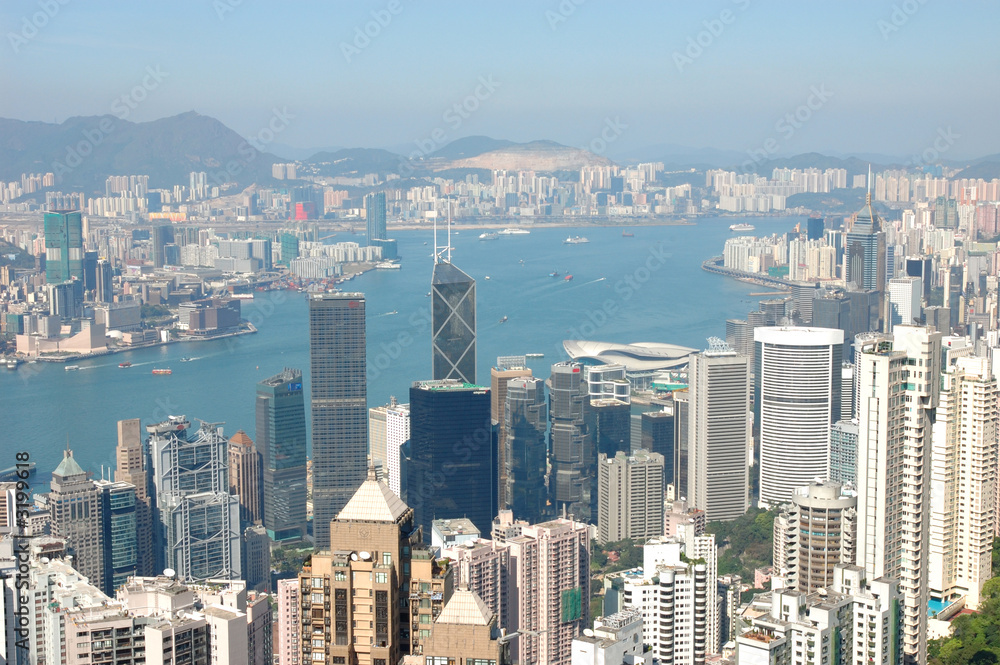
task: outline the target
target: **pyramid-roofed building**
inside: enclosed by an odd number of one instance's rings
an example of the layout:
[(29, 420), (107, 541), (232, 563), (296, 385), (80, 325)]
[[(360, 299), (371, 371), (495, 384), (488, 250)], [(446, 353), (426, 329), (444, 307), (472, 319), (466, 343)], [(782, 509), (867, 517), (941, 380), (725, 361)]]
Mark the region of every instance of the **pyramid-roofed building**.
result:
[(434, 623), (489, 626), (493, 620), (494, 614), (476, 592), (463, 587), (455, 591)]
[(341, 511), (335, 518), (339, 521), (368, 521), (393, 523), (399, 520), (409, 509), (405, 502), (392, 492), (386, 484), (376, 480), (374, 469), (370, 468), (366, 479)]

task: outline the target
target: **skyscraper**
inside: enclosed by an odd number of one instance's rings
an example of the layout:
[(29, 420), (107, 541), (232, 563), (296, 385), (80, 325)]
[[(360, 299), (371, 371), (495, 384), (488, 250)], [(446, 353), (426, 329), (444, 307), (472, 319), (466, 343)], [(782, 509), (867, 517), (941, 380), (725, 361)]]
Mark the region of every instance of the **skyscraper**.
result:
[(98, 259), (96, 267), (96, 285), (95, 300), (98, 302), (111, 302), (113, 299), (113, 277), (111, 263), (105, 259)]
[(396, 663), (408, 652), (411, 633), (407, 608), (413, 548), (421, 544), (421, 532), (415, 523), (413, 510), (370, 473), (328, 529), (331, 547), (315, 552), (299, 574), (298, 587), (308, 593), (300, 597), (300, 614), (297, 625), (301, 626), (303, 653), (298, 654), (303, 662), (325, 663), (346, 662), (368, 665)]
[(423, 528), (425, 539), (429, 542), (433, 520), (467, 516), (483, 534), (487, 532), (497, 511), (495, 477), (496, 452), (490, 415), (490, 389), (453, 380), (415, 382), (410, 388), (410, 455), (407, 468), (407, 502), (413, 506), (416, 523)]
[(774, 544), (787, 543), (784, 554), (775, 557), (776, 574), (786, 575), (791, 586), (804, 593), (811, 593), (833, 585), (835, 566), (842, 564), (853, 565), (856, 555), (857, 495), (835, 482), (814, 482), (807, 486), (795, 489), (790, 503), (783, 507), (780, 520), (775, 520)]
[(510, 602), (507, 631), (520, 633), (510, 642), (514, 662), (542, 665), (570, 665), (572, 641), (589, 625), (590, 545), (589, 528), (587, 524), (560, 518), (536, 525), (522, 525), (513, 530), (519, 535), (503, 539), (509, 548), (510, 566), (508, 595)]
[(688, 393), (690, 421), (687, 433), (686, 465), (677, 468), (676, 473), (686, 475), (686, 494), (677, 494), (679, 498), (686, 497), (692, 507), (705, 511), (708, 520), (732, 520), (745, 513), (749, 505), (749, 445), (750, 441), (749, 404), (749, 357), (738, 354), (719, 339), (711, 338), (709, 350), (691, 356)]
[(101, 496), (102, 507), (101, 511), (104, 546), (104, 574), (105, 586), (102, 590), (110, 596), (130, 578), (136, 575), (138, 566), (137, 509), (136, 487), (128, 482), (99, 480), (94, 482)]
[(598, 482), (598, 537), (601, 543), (615, 542), (627, 539), (643, 542), (651, 537), (663, 535), (664, 519), (663, 455), (642, 450), (630, 454), (619, 451), (613, 459), (602, 453), (599, 455), (597, 468)]
[(933, 428), (932, 475), (930, 530), (929, 582), (931, 597), (940, 601), (947, 601), (963, 595), (968, 609), (975, 610), (980, 607), (982, 586), (992, 575), (992, 546), (997, 520), (994, 498), (997, 491), (998, 397), (997, 381), (986, 357), (955, 358), (954, 365), (943, 372), (940, 399)]
[(893, 335), (870, 335), (856, 340), (856, 373), (858, 384), (858, 528), (857, 565), (865, 570), (867, 580), (885, 577), (898, 579), (903, 597), (902, 620), (904, 657), (907, 664), (926, 663), (929, 551), (931, 447), (931, 427), (940, 396), (941, 334), (924, 327), (897, 326)]
[(870, 191), (865, 205), (857, 214), (850, 228), (846, 233), (845, 250), (845, 280), (851, 290), (862, 291), (876, 291), (884, 294), (886, 279), (886, 242), (885, 233), (882, 228), (882, 221), (872, 207)]
[(374, 239), (387, 239), (386, 216), (386, 196), (384, 191), (370, 194), (365, 197), (365, 204), (367, 235), (367, 245), (371, 246)]
[(507, 499), (499, 505), (501, 509), (509, 508), (517, 518), (533, 523), (540, 522), (545, 511), (547, 495), (545, 480), (547, 461), (545, 436), (548, 418), (543, 380), (537, 378), (526, 377), (507, 380), (505, 390), (505, 406), (503, 418), (505, 439), (497, 444), (507, 449), (499, 456), (505, 465), (500, 474), (501, 495)]
[(432, 375), (434, 380), (455, 379), (472, 384), (476, 383), (476, 283), (472, 278), (448, 261), (439, 261), (434, 264), (432, 279)]
[(44, 218), (46, 283), (55, 284), (75, 279), (82, 282), (83, 278), (83, 251), (82, 214), (77, 211), (54, 211), (45, 213)]
[(228, 473), (230, 494), (236, 496), (239, 502), (241, 525), (245, 528), (262, 520), (262, 488), (261, 457), (252, 439), (242, 430), (238, 430), (228, 442)]
[(371, 464), (380, 472), (381, 476), (397, 496), (402, 496), (402, 477), (401, 448), (410, 440), (409, 419), (409, 404), (400, 405), (395, 397), (391, 395), (389, 404), (369, 409), (369, 433)]
[(307, 533), (306, 513), (307, 479), (306, 426), (302, 374), (300, 370), (287, 368), (280, 373), (257, 384), (255, 404), (257, 447), (262, 459), (263, 503), (263, 522), (270, 538), (275, 542), (301, 540)]
[(51, 490), (49, 497), (52, 534), (66, 539), (68, 552), (74, 556), (73, 566), (96, 587), (102, 589), (106, 588), (105, 567), (106, 544), (103, 523), (103, 503), (100, 490), (75, 460), (71, 451), (67, 446), (62, 460), (52, 473)]
[(497, 364), (491, 368), (491, 419), (497, 427), (499, 484), (498, 491), (498, 502), (501, 507), (509, 507), (510, 498), (506, 495), (508, 488), (508, 464), (505, 458), (507, 450), (507, 426), (505, 417), (506, 399), (506, 393), (509, 380), (519, 377), (532, 377), (532, 370), (526, 366), (526, 358), (522, 356), (503, 356), (497, 358)]
[(591, 436), (587, 430), (585, 420), (586, 410), (590, 407), (586, 384), (583, 380), (582, 364), (567, 361), (553, 365), (547, 385), (549, 394), (550, 439), (549, 451), (551, 460), (550, 489), (550, 499), (558, 514), (564, 510), (583, 521), (588, 522), (595, 518), (591, 512), (596, 466), (596, 454)]
[(137, 574), (145, 576), (154, 574), (156, 562), (156, 555), (154, 550), (152, 496), (154, 490), (151, 478), (152, 471), (148, 453), (144, 448), (141, 438), (141, 423), (139, 418), (119, 421), (117, 425), (118, 439), (116, 450), (116, 463), (115, 480), (131, 484), (135, 487), (136, 503), (136, 541), (138, 550), (137, 567)]
[(155, 510), (162, 567), (174, 568), (180, 580), (199, 581), (215, 578), (238, 579), (241, 574), (241, 549), (240, 506), (237, 498), (229, 494), (227, 467), (227, 442), (218, 423), (202, 423), (197, 433), (188, 432), (189, 422), (182, 416), (171, 416), (167, 421), (145, 427), (150, 435), (148, 445), (153, 461), (156, 496)]
[(795, 488), (809, 485), (816, 477), (827, 478), (828, 472), (830, 427), (841, 418), (841, 387), (844, 334), (842, 330), (810, 328), (777, 327), (755, 329), (755, 342), (757, 347), (755, 380), (756, 404), (760, 425), (760, 504), (777, 505), (790, 499)]
[(664, 457), (664, 473), (663, 486), (664, 490), (676, 481), (674, 468), (675, 460), (674, 446), (675, 436), (675, 405), (671, 404), (662, 410), (642, 413), (640, 417), (641, 431), (640, 445), (637, 449), (634, 445), (632, 452), (639, 449), (643, 449), (652, 452), (658, 453)]
[(312, 495), (314, 510), (313, 530), (316, 547), (322, 549), (329, 547), (329, 522), (346, 504), (366, 477), (368, 445), (367, 419), (365, 298), (363, 293), (325, 293), (311, 295), (309, 301), (313, 485)]
[(922, 290), (920, 278), (914, 277), (902, 277), (889, 280), (888, 285), (889, 313), (890, 319), (887, 323), (887, 332), (891, 332), (892, 328), (897, 325), (910, 325), (919, 324), (921, 316), (921, 302)]
[(153, 254), (152, 256), (154, 268), (161, 268), (166, 264), (165, 260), (166, 254), (165, 249), (167, 245), (174, 243), (174, 228), (170, 225), (159, 225), (152, 228)]

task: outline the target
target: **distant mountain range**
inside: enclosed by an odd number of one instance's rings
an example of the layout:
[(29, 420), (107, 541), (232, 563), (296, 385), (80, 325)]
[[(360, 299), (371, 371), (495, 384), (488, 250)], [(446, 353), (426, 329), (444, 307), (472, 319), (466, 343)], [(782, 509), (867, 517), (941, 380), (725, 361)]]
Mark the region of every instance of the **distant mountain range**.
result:
[[(272, 185), (271, 167), (275, 162), (298, 161), (305, 167), (300, 172), (328, 176), (360, 177), (367, 173), (400, 175), (400, 182), (425, 182), (434, 177), (462, 177), (473, 172), (485, 178), (491, 169), (528, 170), (545, 173), (578, 171), (582, 166), (609, 165), (614, 162), (602, 155), (544, 140), (522, 143), (482, 136), (460, 138), (427, 155), (402, 154), (378, 148), (332, 148), (312, 151), (283, 144), (254, 145), (216, 119), (191, 112), (149, 122), (135, 123), (112, 115), (71, 118), (60, 124), (0, 119), (0, 181), (16, 180), (24, 173), (56, 173), (56, 190), (82, 191), (88, 195), (103, 194), (105, 177), (114, 174), (149, 174), (151, 188), (165, 188), (187, 183), (190, 171), (207, 171), (210, 183), (235, 182), (242, 188), (254, 183)], [(811, 153), (754, 162), (747, 153), (727, 150), (701, 149), (672, 144), (658, 144), (629, 151), (623, 163), (662, 161), (668, 171), (721, 168), (769, 174), (776, 167), (805, 168), (845, 168), (849, 175), (866, 173), (870, 162), (873, 170), (905, 166), (905, 161), (883, 155), (835, 156)], [(989, 179), (1000, 176), (1000, 153), (964, 162), (945, 162), (950, 167), (963, 169), (958, 176)], [(883, 158), (881, 162), (867, 160), (874, 157)]]
[(148, 174), (150, 188), (169, 188), (176, 184), (187, 183), (191, 170), (208, 172), (210, 184), (234, 181), (242, 186), (271, 180), (271, 165), (278, 160), (273, 155), (259, 151), (240, 135), (213, 118), (191, 112), (144, 123), (134, 123), (111, 115), (71, 118), (60, 124), (0, 119), (0, 179), (9, 181), (19, 178), (22, 173), (55, 172), (57, 189), (83, 191), (88, 195), (103, 194), (106, 176), (114, 174)]

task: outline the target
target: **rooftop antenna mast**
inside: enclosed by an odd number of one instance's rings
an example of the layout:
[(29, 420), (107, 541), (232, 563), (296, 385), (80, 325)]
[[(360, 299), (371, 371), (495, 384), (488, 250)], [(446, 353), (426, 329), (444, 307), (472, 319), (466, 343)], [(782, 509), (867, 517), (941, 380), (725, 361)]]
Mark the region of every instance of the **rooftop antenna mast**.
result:
[(437, 216), (435, 213), (434, 218), (434, 228), (433, 246), (434, 244), (433, 253), (433, 259), (435, 265), (439, 262), (439, 251), (437, 243)]
[(867, 185), (866, 202), (867, 206), (871, 204), (871, 195), (872, 179), (872, 175), (871, 164), (869, 164), (868, 171)]
[(447, 262), (451, 264), (451, 253), (452, 249), (451, 242), (451, 225), (452, 221), (451, 204), (451, 200), (452, 199), (448, 198), (448, 223), (447, 240), (448, 244), (447, 249)]

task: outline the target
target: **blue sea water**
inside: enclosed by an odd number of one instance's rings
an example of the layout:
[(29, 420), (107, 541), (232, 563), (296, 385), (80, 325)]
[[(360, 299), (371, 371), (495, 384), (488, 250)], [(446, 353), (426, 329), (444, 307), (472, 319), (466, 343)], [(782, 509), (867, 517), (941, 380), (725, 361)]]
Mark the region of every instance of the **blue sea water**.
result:
[[(629, 228), (635, 237), (623, 237), (621, 228), (547, 228), (491, 241), (479, 241), (479, 231), (463, 230), (453, 237), (453, 263), (477, 280), (478, 382), (489, 385), (490, 367), (498, 355), (545, 354), (528, 362), (537, 376), (548, 376), (550, 365), (566, 358), (561, 341), (576, 338), (616, 342), (666, 342), (704, 349), (707, 336), (724, 336), (726, 318), (744, 318), (760, 299), (748, 295), (764, 289), (700, 270), (702, 260), (721, 253), (733, 218), (701, 219), (696, 225)], [(102, 466), (113, 468), (117, 420), (138, 417), (145, 423), (160, 421), (170, 414), (224, 423), (227, 435), (243, 429), (254, 437), (254, 384), (288, 366), (303, 369), (307, 391), (309, 376), (307, 304), (303, 293), (269, 292), (243, 303), (244, 317), (254, 322), (260, 332), (234, 339), (170, 345), (79, 361), (80, 371), (66, 372), (61, 364), (22, 365), (16, 372), (0, 369), (0, 469), (14, 464), (15, 451), (27, 450), (38, 465), (40, 483), (47, 479), (68, 442), (81, 466), (98, 474)], [(368, 400), (373, 407), (387, 402), (391, 394), (406, 402), (411, 382), (430, 378), (430, 288), (432, 236), (430, 230), (397, 232), (404, 267), (397, 271), (370, 271), (344, 286), (367, 294)], [(790, 231), (801, 218), (754, 218), (757, 235)], [(564, 245), (567, 235), (586, 235), (589, 244)], [(172, 368), (172, 376), (153, 376), (152, 368)], [(134, 363), (131, 369), (118, 369), (123, 360)]]

